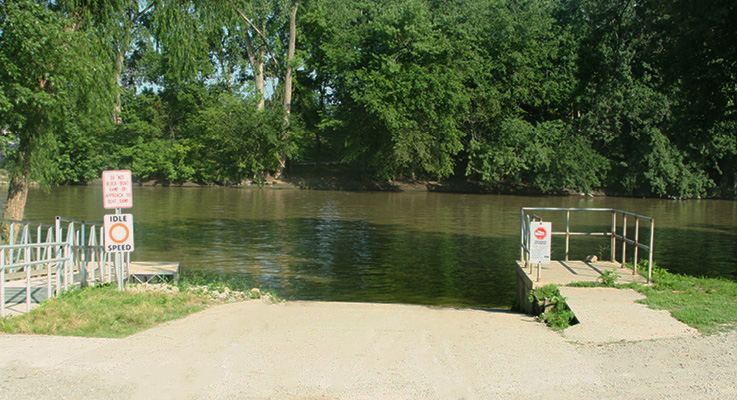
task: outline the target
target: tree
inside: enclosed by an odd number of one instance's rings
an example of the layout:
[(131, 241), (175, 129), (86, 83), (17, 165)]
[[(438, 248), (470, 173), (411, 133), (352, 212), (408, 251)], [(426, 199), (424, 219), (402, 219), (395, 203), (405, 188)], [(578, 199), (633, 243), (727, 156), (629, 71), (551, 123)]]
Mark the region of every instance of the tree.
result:
[(608, 159), (611, 169), (607, 184), (609, 188), (618, 189), (630, 195), (647, 195), (689, 197), (705, 195), (712, 183), (705, 171), (688, 156), (687, 145), (676, 138), (672, 125), (674, 106), (680, 95), (664, 87), (658, 49), (665, 38), (648, 28), (653, 16), (648, 5), (627, 0), (613, 1), (582, 1), (573, 11), (579, 22), (572, 21), (581, 29), (581, 36), (576, 107), (581, 113), (576, 122), (577, 128), (591, 138), (596, 150)]
[[(299, 1), (275, 0), (244, 1), (234, 0), (216, 1), (193, 1), (184, 5), (179, 2), (167, 2), (155, 21), (158, 38), (162, 41), (165, 53), (169, 55), (170, 71), (176, 74), (174, 81), (180, 82), (200, 72), (199, 79), (203, 78), (205, 69), (187, 67), (194, 64), (205, 65), (205, 60), (223, 47), (213, 49), (212, 45), (240, 43), (242, 52), (246, 54), (247, 65), (237, 66), (242, 74), (248, 72), (253, 76), (254, 92), (257, 102), (257, 111), (271, 113), (266, 110), (266, 82), (270, 76), (281, 97), (281, 106), (284, 113), (281, 140), (285, 143), (274, 171), (277, 177), (281, 175), (291, 148), (290, 119), (292, 96), (292, 87), (297, 30), (296, 26)], [(195, 46), (181, 37), (183, 32), (189, 32), (187, 24), (207, 33), (199, 40), (200, 44)], [(205, 37), (209, 41), (210, 47), (203, 46)], [(188, 71), (183, 74), (179, 71)]]
[(677, 145), (684, 149), (684, 156), (708, 174), (710, 178), (721, 185), (723, 195), (737, 195), (737, 73), (737, 28), (734, 23), (737, 18), (737, 3), (723, 0), (701, 3), (678, 0), (674, 1), (650, 0), (644, 12), (647, 24), (652, 30), (653, 39), (652, 54), (658, 55), (654, 62), (662, 72), (664, 87), (674, 99), (672, 124), (669, 128)]
[(53, 3), (39, 3), (29, 0), (5, 2), (0, 15), (0, 92), (3, 100), (0, 106), (0, 119), (18, 139), (17, 149), (10, 154), (8, 166), (10, 181), (4, 217), (11, 219), (22, 219), (30, 179), (46, 185), (55, 181), (57, 173), (53, 166), (59, 131), (104, 115), (109, 116), (115, 87), (108, 55), (95, 30), (80, 30), (78, 24), (67, 16), (49, 9)]
[(426, 174), (435, 177), (446, 177), (453, 173), (455, 155), (462, 149), (460, 123), (466, 113), (467, 95), (463, 85), (464, 76), (456, 70), (452, 45), (440, 31), (433, 17), (433, 11), (427, 2), (419, 0), (395, 1), (357, 1), (349, 3), (334, 1), (310, 2), (306, 18), (310, 23), (310, 32), (323, 40), (319, 49), (311, 48), (319, 64), (309, 65), (310, 71), (330, 77), (331, 98), (327, 103), (333, 107), (323, 124), (332, 126), (341, 133), (344, 143), (344, 159), (376, 177), (390, 179), (399, 175)]

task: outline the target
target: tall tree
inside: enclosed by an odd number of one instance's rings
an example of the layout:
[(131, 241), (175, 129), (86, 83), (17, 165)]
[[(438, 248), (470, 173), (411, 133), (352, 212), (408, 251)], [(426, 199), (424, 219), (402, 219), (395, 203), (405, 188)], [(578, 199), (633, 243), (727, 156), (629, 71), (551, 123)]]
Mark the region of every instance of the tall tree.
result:
[(389, 179), (399, 175), (426, 175), (444, 177), (453, 174), (455, 156), (462, 149), (460, 123), (467, 111), (468, 97), (463, 85), (464, 76), (454, 66), (464, 61), (454, 59), (454, 47), (441, 32), (429, 3), (421, 0), (357, 1), (349, 3), (329, 0), (310, 2), (306, 18), (310, 23), (310, 33), (323, 39), (320, 48), (311, 48), (311, 53), (319, 55), (309, 69), (317, 75), (330, 76), (330, 99), (327, 103), (333, 107), (326, 123), (341, 133), (344, 149), (344, 159), (376, 177)]
[(649, 53), (655, 56), (654, 62), (662, 72), (665, 89), (672, 94), (674, 101), (673, 123), (670, 127), (674, 140), (684, 149), (686, 156), (722, 187), (722, 195), (737, 195), (737, 24), (737, 2), (721, 0), (702, 3), (678, 0), (674, 1), (650, 0), (642, 11), (647, 25), (652, 31), (653, 43)]
[[(239, 65), (241, 73), (250, 72), (253, 80), (253, 93), (257, 100), (257, 111), (265, 111), (267, 90), (267, 83), (270, 79), (271, 94), (279, 94), (280, 103), (274, 102), (276, 107), (281, 107), (284, 117), (281, 140), (284, 145), (279, 147), (283, 149), (273, 170), (278, 177), (282, 173), (289, 153), (291, 139), (289, 118), (292, 99), (292, 86), (295, 54), (297, 13), (299, 6), (299, 1), (281, 0), (261, 0), (257, 1), (224, 0), (220, 1), (193, 1), (184, 7), (178, 2), (167, 3), (163, 8), (167, 10), (155, 21), (159, 38), (164, 45), (164, 52), (170, 55), (170, 70), (178, 74), (176, 78), (181, 79), (186, 76), (178, 71), (188, 71), (190, 78), (193, 72), (203, 72), (203, 68), (185, 68), (189, 64), (204, 63), (215, 50), (211, 47), (195, 46), (188, 42), (183, 42), (176, 32), (187, 32), (183, 25), (196, 24), (200, 31), (206, 31), (211, 44), (216, 37), (227, 38), (228, 43), (242, 43), (242, 51), (246, 54), (247, 65)], [(216, 45), (224, 41), (215, 41)]]
[(11, 153), (9, 166), (10, 182), (4, 217), (11, 219), (22, 219), (30, 180), (46, 184), (53, 182), (56, 177), (54, 156), (59, 132), (84, 120), (106, 114), (108, 119), (115, 86), (109, 56), (96, 31), (80, 29), (79, 19), (49, 9), (55, 2), (41, 3), (29, 0), (6, 2), (0, 13), (0, 90), (3, 100), (0, 110), (0, 119), (17, 138), (17, 149)]

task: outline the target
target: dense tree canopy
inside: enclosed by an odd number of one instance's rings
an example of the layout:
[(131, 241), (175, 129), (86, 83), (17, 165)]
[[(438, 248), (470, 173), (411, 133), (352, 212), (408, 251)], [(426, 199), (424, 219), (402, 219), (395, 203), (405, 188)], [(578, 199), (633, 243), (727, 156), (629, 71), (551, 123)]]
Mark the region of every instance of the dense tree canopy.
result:
[(88, 150), (77, 145), (87, 142), (94, 133), (105, 129), (106, 124), (98, 121), (109, 118), (115, 87), (108, 52), (102, 39), (104, 35), (91, 24), (87, 25), (87, 17), (69, 12), (58, 3), (44, 4), (28, 0), (4, 1), (0, 13), (0, 123), (7, 134), (3, 139), (12, 146), (6, 152), (10, 183), (5, 218), (22, 219), (29, 179), (46, 184), (65, 179), (58, 167), (71, 158), (79, 158), (80, 168), (89, 167), (89, 154), (78, 154)]
[[(358, 174), (369, 178), (472, 179), (499, 188), (545, 192), (602, 190), (626, 195), (687, 197), (735, 195), (737, 181), (737, 4), (732, 1), (695, 2), (684, 0), (334, 0), (110, 1), (101, 2), (5, 0), (2, 5), (0, 123), (19, 140), (18, 154), (45, 159), (43, 163), (10, 157), (13, 164), (51, 182), (85, 182), (107, 168), (130, 168), (138, 180), (234, 184), (280, 170), (284, 157), (300, 162), (341, 161)], [(94, 119), (92, 103), (108, 104), (107, 118)], [(119, 91), (111, 91), (102, 83), (118, 81)], [(290, 39), (296, 39), (296, 53), (289, 53)], [(289, 93), (294, 70), (294, 97)], [(106, 149), (105, 156), (89, 149)]]

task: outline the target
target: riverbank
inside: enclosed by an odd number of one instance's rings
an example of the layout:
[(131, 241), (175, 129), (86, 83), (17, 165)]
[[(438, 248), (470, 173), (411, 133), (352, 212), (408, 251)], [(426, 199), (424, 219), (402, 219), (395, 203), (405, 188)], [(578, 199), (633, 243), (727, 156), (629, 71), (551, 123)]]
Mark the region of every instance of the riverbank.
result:
[(0, 399), (54, 398), (122, 399), (165, 398), (340, 399), (409, 398), (438, 399), (461, 398), (561, 399), (598, 397), (612, 399), (679, 397), (684, 398), (732, 398), (737, 396), (737, 332), (640, 342), (575, 344), (530, 317), (501, 310), (473, 310), (385, 304), (292, 302), (270, 305), (258, 300), (221, 305), (123, 339), (89, 339), (70, 337), (0, 335), (3, 356), (0, 360)]
[[(204, 184), (188, 181), (182, 182), (142, 181), (136, 182), (139, 186), (154, 187), (203, 187), (224, 186), (240, 188), (245, 187), (256, 187), (274, 189), (298, 189), (347, 191), (422, 192), (463, 193), (474, 194), (541, 195), (545, 193), (520, 185), (493, 185), (483, 182), (460, 178), (450, 178), (439, 180), (402, 178), (386, 181), (378, 180), (358, 174), (341, 165), (330, 164), (318, 166), (310, 165), (302, 165), (292, 166), (287, 173), (278, 179), (268, 175), (254, 180), (248, 180), (235, 184)], [(605, 192), (597, 191), (586, 193), (581, 193), (567, 189), (563, 189), (553, 193), (547, 193), (553, 195), (605, 196)], [(7, 175), (4, 170), (0, 170), (0, 184), (7, 184)], [(85, 182), (84, 185), (101, 186), (101, 179)]]
[[(527, 185), (498, 183), (494, 185), (472, 179), (451, 177), (439, 180), (425, 179), (399, 178), (391, 180), (379, 180), (360, 175), (340, 164), (318, 165), (299, 165), (291, 167), (283, 176), (277, 179), (269, 175), (237, 183), (210, 183), (206, 184), (189, 181), (179, 182), (169, 182), (153, 180), (134, 182), (140, 186), (155, 187), (230, 187), (238, 188), (253, 187), (276, 189), (299, 189), (349, 191), (366, 192), (370, 191), (387, 192), (428, 192), (473, 194), (556, 196), (614, 197), (637, 198), (643, 197), (630, 194), (610, 191), (605, 188), (585, 192), (564, 188), (545, 192)], [(0, 169), (0, 185), (8, 185), (8, 177), (5, 169)], [(71, 185), (80, 185), (101, 186), (101, 179)], [(737, 200), (737, 194), (730, 197), (711, 196), (708, 198), (727, 200)], [(680, 198), (668, 196), (669, 200), (686, 200), (689, 198)], [(37, 185), (33, 181), (30, 185)]]

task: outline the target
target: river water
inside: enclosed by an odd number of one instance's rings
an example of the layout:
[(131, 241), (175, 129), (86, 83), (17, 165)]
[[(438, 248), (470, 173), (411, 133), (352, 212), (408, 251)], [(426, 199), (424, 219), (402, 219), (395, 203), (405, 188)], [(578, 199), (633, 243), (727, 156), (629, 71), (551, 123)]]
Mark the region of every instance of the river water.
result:
[[(204, 270), (238, 276), (289, 299), (405, 303), (456, 306), (489, 307), (510, 307), (515, 292), (514, 262), (519, 256), (519, 214), (522, 206), (617, 208), (655, 218), (655, 263), (674, 272), (737, 279), (737, 202), (713, 200), (673, 200), (578, 197), (536, 197), (432, 193), (354, 192), (262, 189), (134, 187), (133, 213), (135, 224), (135, 249), (131, 259), (151, 261), (180, 261), (184, 270)], [(51, 222), (56, 215), (101, 222), (104, 211), (100, 186), (56, 187), (48, 193), (32, 188), (25, 213), (28, 221)], [(580, 239), (572, 241), (572, 259), (580, 259), (589, 254), (609, 254), (607, 239)], [(574, 215), (573, 230), (607, 230), (611, 216)], [(562, 239), (553, 242), (553, 259), (562, 259)], [(553, 218), (554, 230), (564, 230), (563, 219)]]

